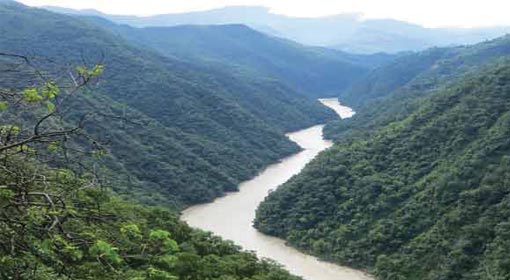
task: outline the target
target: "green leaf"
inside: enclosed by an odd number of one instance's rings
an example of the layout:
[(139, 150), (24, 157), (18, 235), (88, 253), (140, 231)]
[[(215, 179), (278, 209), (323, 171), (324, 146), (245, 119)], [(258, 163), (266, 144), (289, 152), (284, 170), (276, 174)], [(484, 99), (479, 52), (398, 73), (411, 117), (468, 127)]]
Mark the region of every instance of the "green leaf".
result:
[(91, 76), (97, 76), (101, 75), (104, 71), (104, 65), (100, 64), (96, 65), (95, 66), (89, 73)]
[(88, 75), (88, 71), (86, 67), (84, 66), (78, 66), (77, 65), (76, 70), (78, 73), (79, 74), (83, 76), (87, 76)]
[(151, 230), (149, 235), (149, 239), (153, 242), (154, 247), (156, 247), (161, 251), (171, 252), (175, 252), (179, 251), (179, 247), (178, 243), (174, 240), (170, 238), (170, 234), (168, 231), (160, 230)]
[(122, 226), (120, 230), (122, 234), (126, 235), (128, 238), (132, 239), (137, 240), (141, 239), (142, 236), (139, 227), (135, 224), (130, 224)]
[(91, 247), (90, 246), (89, 253), (94, 257), (103, 259), (107, 261), (112, 264), (120, 264), (122, 261), (122, 259), (118, 253), (118, 248), (114, 247), (105, 241), (99, 240)]
[(57, 151), (59, 146), (58, 142), (54, 142), (50, 143), (47, 147), (48, 151), (53, 152)]
[(49, 113), (50, 111), (50, 113), (54, 111), (56, 107), (52, 102), (48, 100), (48, 101), (45, 102), (46, 107), (48, 111)]
[(147, 273), (148, 271), (148, 279), (153, 280), (175, 280), (179, 279), (178, 277), (174, 276), (168, 272), (160, 270), (157, 269), (153, 267), (149, 267)]
[(53, 81), (49, 81), (47, 82), (46, 82), (42, 90), (42, 96), (47, 98), (51, 100), (55, 98), (60, 92), (60, 90), (57, 84)]
[(4, 205), (10, 203), (11, 201), (14, 197), (15, 193), (11, 190), (6, 187), (8, 186), (0, 186), (0, 205)]
[(23, 93), (24, 100), (31, 103), (39, 102), (44, 99), (43, 98), (39, 93), (37, 89), (38, 88), (28, 88), (24, 90)]
[(9, 105), (9, 103), (5, 102), (0, 102), (0, 111), (3, 111), (8, 109)]

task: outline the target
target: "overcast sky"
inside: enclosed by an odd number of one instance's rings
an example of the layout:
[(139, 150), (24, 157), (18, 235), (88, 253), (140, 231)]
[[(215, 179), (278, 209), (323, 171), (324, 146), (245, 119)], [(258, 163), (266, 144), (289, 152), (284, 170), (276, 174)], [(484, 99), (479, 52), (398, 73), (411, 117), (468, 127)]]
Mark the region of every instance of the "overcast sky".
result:
[(95, 9), (109, 14), (150, 15), (168, 13), (174, 13), (203, 10), (233, 5), (248, 5), (269, 7), (273, 13), (303, 17), (316, 17), (342, 13), (350, 13), (355, 12), (363, 14), (365, 18), (392, 18), (420, 24), (429, 27), (449, 26), (464, 27), (503, 25), (510, 25), (510, 0), (20, 0), (19, 2), (34, 6), (51, 5), (79, 9)]

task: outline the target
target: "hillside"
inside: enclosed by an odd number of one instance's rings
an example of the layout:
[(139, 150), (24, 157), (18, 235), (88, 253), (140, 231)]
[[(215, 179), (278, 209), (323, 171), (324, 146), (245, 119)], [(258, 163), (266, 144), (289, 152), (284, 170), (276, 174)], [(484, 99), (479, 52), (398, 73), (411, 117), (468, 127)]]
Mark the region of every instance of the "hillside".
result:
[(331, 139), (339, 139), (349, 133), (368, 134), (381, 126), (391, 122), (400, 120), (415, 111), (419, 105), (416, 98), (424, 98), (428, 95), (440, 89), (459, 82), (462, 77), (468, 73), (477, 71), (481, 68), (500, 59), (510, 55), (510, 37), (506, 36), (494, 40), (466, 47), (436, 48), (422, 52), (410, 54), (397, 58), (390, 63), (373, 71), (363, 79), (356, 82), (339, 97), (343, 103), (355, 108), (358, 113), (354, 118), (340, 122), (336, 121), (327, 125), (325, 129), (325, 136)]
[[(99, 104), (108, 109), (107, 103), (93, 103), (95, 97), (101, 98), (99, 94), (90, 91), (103, 72), (102, 66), (69, 68), (62, 74), (74, 76), (72, 83), (63, 83), (34, 67), (33, 59), (14, 55), (0, 54), (0, 70), (2, 77), (0, 94), (0, 278), (7, 280), (87, 279), (110, 280), (138, 279), (153, 280), (249, 279), (256, 280), (299, 280), (271, 261), (258, 259), (253, 253), (242, 251), (240, 247), (211, 234), (192, 229), (178, 219), (176, 213), (164, 208), (155, 208), (139, 205), (134, 200), (137, 193), (131, 192), (128, 200), (121, 199), (110, 192), (107, 180), (97, 172), (104, 150), (99, 144), (98, 135), (87, 133), (84, 128), (88, 127), (99, 130), (112, 129), (111, 125), (105, 128), (103, 116), (109, 111), (94, 111), (85, 105), (88, 101), (95, 105)], [(130, 140), (121, 152), (133, 151), (139, 144)], [(131, 133), (122, 133), (120, 128), (114, 136), (137, 138)], [(76, 120), (74, 114), (89, 113)], [(174, 161), (180, 155), (174, 154)]]
[(343, 101), (352, 106), (359, 107), (375, 99), (383, 98), (402, 88), (413, 89), (411, 88), (429, 89), (436, 86), (449, 79), (454, 79), (479, 66), (510, 53), (510, 37), (506, 36), (500, 38), (470, 46), (461, 47), (439, 48), (435, 48), (425, 51), (401, 56), (387, 64), (374, 70), (364, 78), (357, 81), (340, 96)]
[[(136, 197), (147, 202), (170, 203), (179, 205), (207, 201), (228, 191), (235, 190), (238, 182), (253, 176), (264, 166), (298, 150), (297, 146), (284, 136), (283, 132), (325, 122), (335, 117), (333, 112), (278, 83), (261, 79), (251, 79), (211, 73), (201, 66), (162, 56), (152, 51), (135, 46), (106, 30), (85, 21), (24, 6), (7, 1), (0, 4), (0, 30), (2, 37), (0, 48), (3, 52), (22, 54), (36, 58), (37, 66), (44, 70), (65, 68), (69, 65), (80, 65), (84, 62), (93, 63), (103, 60), (105, 71), (102, 82), (93, 90), (103, 93), (97, 98), (86, 98), (80, 102), (84, 109), (89, 107), (101, 112), (122, 114), (148, 125), (133, 126), (127, 131), (118, 129), (125, 124), (105, 118), (101, 123), (102, 129), (90, 132), (110, 142), (111, 150), (105, 172), (118, 175), (116, 179), (123, 178), (114, 188), (131, 193), (140, 193)], [(262, 109), (268, 111), (268, 117), (262, 121), (255, 115)], [(73, 115), (81, 114), (78, 109)]]
[(338, 95), (356, 80), (361, 78), (370, 70), (391, 60), (393, 56), (384, 54), (372, 55), (354, 55), (332, 50), (317, 48), (306, 47), (290, 41), (263, 34), (243, 25), (227, 25), (160, 27), (135, 28), (124, 25), (117, 25), (99, 18), (89, 17), (86, 19), (103, 26), (136, 44), (153, 49), (167, 56), (209, 65), (214, 68), (214, 72), (229, 72), (235, 75), (243, 75), (260, 76), (283, 82), (290, 87), (304, 94), (315, 98)]
[[(41, 164), (25, 156), (15, 159), (11, 157), (6, 161), (5, 153), (1, 153), (2, 167), (0, 174), (0, 182), (8, 184), (10, 188), (0, 187), (0, 237), (0, 279), (96, 279), (100, 280), (123, 279), (173, 280), (178, 279), (198, 280), (203, 279), (300, 280), (300, 278), (292, 276), (278, 265), (268, 260), (260, 260), (252, 253), (243, 251), (238, 246), (207, 233), (192, 229), (184, 223), (173, 213), (162, 208), (151, 208), (123, 201), (97, 186), (96, 188), (86, 187), (86, 176), (76, 179), (71, 171), (63, 169), (56, 170), (41, 168)], [(16, 205), (22, 194), (23, 189), (33, 192), (44, 192), (50, 194), (53, 199), (60, 198), (58, 206), (54, 209), (42, 206)], [(43, 189), (41, 184), (18, 185), (22, 175), (14, 176), (8, 171), (23, 170), (28, 174), (34, 170), (46, 177), (46, 184)], [(55, 216), (60, 221), (57, 227), (48, 230)], [(59, 203), (65, 203), (63, 207)]]
[(416, 102), (414, 111), (402, 119), (377, 128), (368, 137), (352, 136), (339, 141), (333, 148), (322, 154), (300, 174), (271, 194), (257, 211), (256, 227), (266, 233), (284, 238), (297, 247), (330, 260), (372, 270), (379, 279), (502, 279), (510, 275), (504, 253), (509, 247), (507, 233), (510, 192), (507, 180), (510, 170), (508, 165), (510, 112), (510, 61), (504, 60), (476, 71)]

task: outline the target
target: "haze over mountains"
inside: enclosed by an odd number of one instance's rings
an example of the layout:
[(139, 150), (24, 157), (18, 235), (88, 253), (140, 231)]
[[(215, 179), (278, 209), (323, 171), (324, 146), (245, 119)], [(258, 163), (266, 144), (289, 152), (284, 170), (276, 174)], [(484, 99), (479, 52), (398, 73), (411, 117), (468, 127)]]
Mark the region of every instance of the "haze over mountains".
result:
[(405, 22), (391, 19), (363, 20), (360, 14), (348, 14), (319, 18), (299, 18), (283, 16), (270, 13), (269, 9), (262, 7), (240, 7), (229, 7), (207, 11), (178, 14), (169, 14), (145, 17), (108, 15), (92, 10), (85, 10), (81, 11), (54, 7), (45, 7), (53, 11), (72, 14), (101, 16), (115, 22), (139, 27), (189, 25), (244, 24), (259, 31), (276, 36), (293, 40), (306, 45), (327, 47), (354, 53), (365, 53), (413, 51), (420, 50), (435, 46), (445, 46), (471, 44), (501, 36), (509, 32), (510, 28), (506, 27), (478, 28), (471, 29), (455, 28), (428, 28)]

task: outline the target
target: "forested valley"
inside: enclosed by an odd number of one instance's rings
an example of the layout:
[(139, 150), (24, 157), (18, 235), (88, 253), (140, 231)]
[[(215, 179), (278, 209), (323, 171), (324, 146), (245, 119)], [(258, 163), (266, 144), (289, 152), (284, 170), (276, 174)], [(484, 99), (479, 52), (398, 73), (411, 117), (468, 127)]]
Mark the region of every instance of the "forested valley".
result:
[[(217, 235), (187, 226), (181, 213), (190, 206), (209, 202), (238, 190), (241, 183), (260, 174), (266, 168), (304, 150), (286, 134), (314, 127), (318, 137), (324, 125), (323, 151), (295, 176), (276, 189), (271, 189), (257, 211), (253, 225), (262, 233), (284, 239), (288, 245), (326, 261), (359, 269), (375, 279), (474, 280), (510, 280), (510, 39), (510, 35), (468, 46), (437, 47), (417, 52), (358, 54), (304, 45), (263, 33), (241, 24), (133, 27), (112, 22), (103, 17), (79, 14), (68, 15), (26, 6), (12, 0), (0, 0), (0, 278), (9, 280), (42, 279), (261, 280), (302, 280), (274, 261), (260, 257)], [(336, 98), (357, 112), (353, 118), (340, 120), (335, 112), (318, 102), (317, 98)]]
[[(283, 123), (259, 121), (245, 108), (215, 91), (195, 85), (167, 70), (170, 62), (152, 53), (131, 47), (107, 33), (71, 18), (25, 7), (10, 1), (1, 1), (0, 6), (0, 49), (0, 111), (2, 122), (0, 129), (0, 279), (248, 279), (266, 280), (296, 279), (274, 262), (260, 259), (230, 242), (204, 232), (192, 229), (179, 220), (177, 210), (185, 204), (208, 200), (236, 187), (237, 181), (250, 176), (267, 163), (298, 150), (297, 146), (285, 138), (282, 133), (290, 128)], [(327, 120), (332, 114), (312, 101), (296, 96), (296, 102), (312, 110), (291, 125), (303, 126)], [(151, 103), (150, 94), (175, 93), (175, 100), (161, 95), (158, 103)], [(197, 111), (175, 112), (177, 108), (187, 109), (192, 103)], [(225, 118), (239, 119), (239, 124), (225, 124)], [(239, 144), (219, 145), (217, 141), (228, 140)], [(135, 200), (146, 205), (157, 204), (161, 207), (138, 205)], [(130, 106), (127, 96), (134, 97)]]
[(255, 224), (261, 231), (284, 238), (297, 247), (331, 261), (366, 269), (381, 279), (507, 279), (510, 274), (506, 253), (510, 247), (508, 233), (509, 196), (510, 102), (510, 42), (507, 36), (499, 39), (473, 46), (445, 49), (435, 49), (399, 58), (393, 62), (370, 73), (364, 82), (357, 83), (344, 93), (345, 99), (360, 111), (353, 119), (330, 124), (326, 129), (326, 135), (336, 141), (335, 146), (315, 159), (304, 171), (274, 192), (259, 207)]
[(299, 151), (299, 147), (285, 137), (283, 133), (326, 122), (335, 118), (335, 114), (304, 94), (303, 90), (266, 75), (247, 75), (254, 70), (245, 67), (236, 72), (215, 70), (222, 68), (220, 64), (207, 66), (192, 60), (163, 55), (156, 51), (133, 43), (87, 19), (71, 17), (26, 7), (11, 1), (4, 1), (1, 5), (0, 31), (2, 35), (0, 47), (4, 52), (36, 57), (36, 66), (45, 72), (83, 63), (101, 61), (105, 66), (105, 71), (94, 90), (101, 93), (96, 98), (80, 97), (79, 106), (70, 115), (78, 116), (83, 111), (94, 110), (106, 115), (121, 115), (137, 121), (133, 123), (104, 120), (97, 122), (88, 132), (108, 142), (109, 153), (104, 158), (103, 172), (113, 181), (109, 184), (118, 193), (127, 197), (135, 197), (143, 203), (157, 205), (172, 205), (177, 209), (186, 205), (209, 201), (227, 191), (235, 191), (238, 183), (255, 175), (261, 168), (286, 156)]
[(5, 279), (281, 279), (297, 279), (271, 260), (260, 260), (254, 254), (211, 234), (192, 229), (178, 219), (178, 211), (187, 205), (211, 200), (227, 191), (235, 191), (239, 182), (253, 176), (268, 164), (298, 151), (299, 147), (284, 136), (286, 132), (326, 122), (336, 115), (300, 90), (270, 77), (245, 74), (211, 70), (219, 67), (168, 56), (133, 43), (90, 21), (27, 7), (13, 1), (0, 1), (0, 111), (2, 122), (0, 129), (0, 179), (0, 278)]

